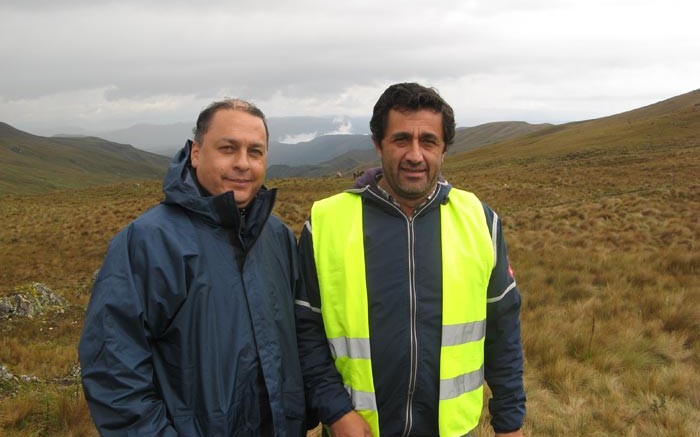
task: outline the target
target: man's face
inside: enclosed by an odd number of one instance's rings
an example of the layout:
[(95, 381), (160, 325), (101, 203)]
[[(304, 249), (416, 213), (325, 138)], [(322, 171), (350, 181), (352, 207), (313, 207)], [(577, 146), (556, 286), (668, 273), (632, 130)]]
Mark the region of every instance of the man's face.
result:
[(389, 113), (384, 137), (379, 144), (374, 143), (382, 163), (383, 173), (383, 182), (382, 187), (401, 204), (417, 205), (433, 191), (437, 183), (445, 150), (445, 145), (443, 137), (442, 114), (431, 110), (425, 109), (403, 112), (392, 109)]
[(221, 109), (214, 114), (207, 132), (203, 135), (201, 144), (194, 141), (191, 152), (191, 164), (196, 170), (197, 180), (211, 195), (218, 195), (232, 190), (238, 208), (246, 207), (254, 197), (264, 182), (267, 159), (267, 149), (266, 132), (262, 119), (239, 110)]

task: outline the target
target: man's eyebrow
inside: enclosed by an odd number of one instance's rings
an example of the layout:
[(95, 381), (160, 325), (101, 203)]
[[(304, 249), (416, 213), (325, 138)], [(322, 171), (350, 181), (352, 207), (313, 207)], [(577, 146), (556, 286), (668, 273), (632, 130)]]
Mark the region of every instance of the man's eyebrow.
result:
[(228, 144), (237, 146), (240, 145), (240, 142), (234, 138), (223, 137), (219, 139), (216, 142), (217, 145), (224, 145)]
[[(217, 146), (225, 146), (229, 145), (231, 146), (240, 147), (242, 144), (238, 139), (224, 137), (217, 140), (214, 144)], [(258, 142), (249, 143), (249, 148), (253, 148), (255, 147), (262, 148), (266, 148), (265, 143)]]
[[(390, 138), (395, 139), (400, 139), (413, 138), (413, 133), (405, 131), (399, 131), (401, 132), (396, 132), (390, 135)], [(434, 139), (436, 140), (440, 138), (437, 134), (430, 132), (422, 132), (418, 138), (422, 140)]]
[(421, 133), (420, 138), (423, 139), (439, 139), (439, 136), (434, 133), (430, 132), (423, 132), (425, 133)]
[(391, 134), (391, 138), (397, 139), (406, 138), (411, 138), (412, 136), (413, 135), (409, 132), (405, 131), (400, 131)]

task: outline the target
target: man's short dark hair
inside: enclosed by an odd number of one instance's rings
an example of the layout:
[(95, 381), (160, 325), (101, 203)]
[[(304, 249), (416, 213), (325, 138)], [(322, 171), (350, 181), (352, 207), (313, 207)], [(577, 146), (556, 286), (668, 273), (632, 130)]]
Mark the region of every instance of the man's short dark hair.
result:
[(370, 123), (373, 141), (379, 145), (384, 137), (389, 113), (393, 109), (401, 112), (428, 109), (442, 114), (443, 133), (445, 148), (454, 142), (455, 132), (455, 122), (453, 109), (439, 94), (435, 88), (430, 88), (414, 83), (401, 83), (392, 85), (384, 91), (375, 105)]
[(220, 110), (232, 110), (244, 112), (253, 116), (260, 118), (263, 122), (266, 134), (266, 141), (269, 146), (269, 132), (266, 119), (264, 114), (258, 107), (251, 103), (241, 99), (236, 98), (232, 98), (219, 101), (215, 101), (208, 106), (199, 114), (196, 125), (193, 129), (194, 141), (201, 144), (203, 137), (208, 130), (212, 119), (216, 112)]

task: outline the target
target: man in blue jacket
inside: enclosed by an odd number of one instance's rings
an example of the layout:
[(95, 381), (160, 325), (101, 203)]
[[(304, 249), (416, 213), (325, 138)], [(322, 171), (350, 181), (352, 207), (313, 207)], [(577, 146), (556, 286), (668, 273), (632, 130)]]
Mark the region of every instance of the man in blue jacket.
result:
[(374, 143), (382, 164), (380, 171), (368, 172), (355, 188), (315, 203), (299, 244), (304, 287), (297, 296), (297, 325), (302, 369), (310, 406), (335, 436), (465, 436), (475, 429), (480, 420), (485, 381), (492, 391), (489, 407), (496, 436), (521, 436), (525, 410), (525, 396), (522, 379), (523, 362), (519, 320), (520, 296), (508, 260), (499, 217), (472, 194), (452, 187), (440, 175), (445, 152), (456, 136), (453, 109), (433, 89), (407, 82), (390, 86), (376, 103), (370, 125)]
[(84, 392), (95, 424), (103, 436), (305, 436), (303, 385), (296, 345), (293, 298), (298, 279), (298, 263), (294, 234), (278, 219), (271, 215), (276, 193), (263, 187), (267, 159), (269, 135), (263, 113), (253, 105), (237, 98), (213, 103), (199, 115), (193, 141), (188, 141), (170, 164), (164, 182), (165, 199), (119, 232), (113, 239), (92, 291), (79, 348)]

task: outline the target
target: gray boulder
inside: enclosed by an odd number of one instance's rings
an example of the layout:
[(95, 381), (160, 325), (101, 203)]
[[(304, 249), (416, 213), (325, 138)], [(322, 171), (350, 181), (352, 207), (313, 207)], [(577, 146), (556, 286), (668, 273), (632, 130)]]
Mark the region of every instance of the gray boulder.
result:
[(31, 318), (49, 309), (55, 309), (61, 311), (69, 304), (64, 299), (52, 292), (50, 288), (41, 283), (32, 283), (31, 285), (17, 288), (18, 293), (6, 297), (0, 298), (0, 318), (15, 317), (22, 317)]

